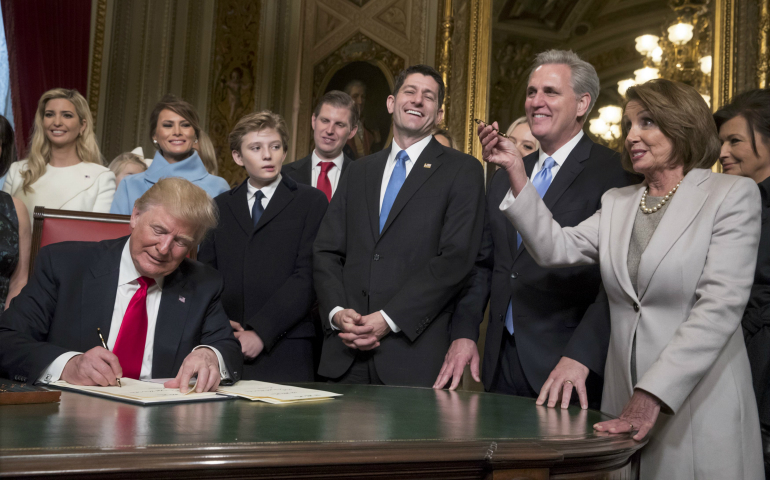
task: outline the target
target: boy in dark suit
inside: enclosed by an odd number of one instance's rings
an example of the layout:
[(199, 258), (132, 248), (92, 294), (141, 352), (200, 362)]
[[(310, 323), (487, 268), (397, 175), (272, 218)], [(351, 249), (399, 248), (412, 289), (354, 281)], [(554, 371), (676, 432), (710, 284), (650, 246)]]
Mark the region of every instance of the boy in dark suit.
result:
[(223, 304), (236, 337), (240, 341), (245, 360), (243, 379), (279, 382), (314, 381), (312, 346), (315, 330), (310, 313), (314, 300), (312, 276), (312, 245), (328, 204), (325, 194), (317, 189), (301, 184), (280, 173), (288, 146), (287, 126), (281, 116), (267, 110), (246, 115), (236, 125), (229, 138), (233, 161), (245, 168), (249, 176), (241, 185), (215, 198), (220, 211), (219, 224), (201, 245), (198, 258), (221, 272), (224, 278)]

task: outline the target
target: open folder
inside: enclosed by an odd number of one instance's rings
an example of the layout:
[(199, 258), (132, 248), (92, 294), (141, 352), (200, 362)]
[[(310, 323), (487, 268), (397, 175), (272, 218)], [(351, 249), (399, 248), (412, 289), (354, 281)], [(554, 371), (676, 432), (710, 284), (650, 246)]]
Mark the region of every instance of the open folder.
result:
[(210, 392), (198, 393), (194, 392), (194, 384), (190, 386), (190, 391), (184, 395), (178, 389), (166, 388), (158, 380), (150, 381), (142, 381), (129, 378), (121, 378), (121, 387), (115, 386), (84, 386), (74, 385), (62, 380), (50, 384), (50, 386), (67, 390), (99, 396), (106, 398), (143, 405), (213, 400), (222, 400), (230, 398), (239, 397), (253, 401), (261, 401), (273, 404), (287, 404), (325, 399), (341, 395), (335, 393), (290, 386), (254, 381), (240, 381), (229, 387), (220, 386), (217, 392)]

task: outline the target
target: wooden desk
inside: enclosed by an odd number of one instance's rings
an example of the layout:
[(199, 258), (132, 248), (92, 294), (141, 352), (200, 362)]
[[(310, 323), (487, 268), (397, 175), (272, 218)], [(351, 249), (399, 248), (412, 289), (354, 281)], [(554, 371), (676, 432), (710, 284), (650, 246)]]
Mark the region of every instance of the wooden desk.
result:
[(344, 397), (312, 403), (281, 406), (237, 400), (143, 407), (63, 391), (60, 404), (0, 406), (0, 476), (34, 478), (217, 478), (352, 478), (373, 477), (392, 479), (420, 478), (555, 479), (635, 479), (633, 455), (644, 445), (624, 435), (595, 434), (592, 424), (610, 418), (600, 412), (537, 407), (531, 399), (486, 393), (436, 391), (429, 389), (394, 387), (311, 384), (307, 386), (343, 393)]

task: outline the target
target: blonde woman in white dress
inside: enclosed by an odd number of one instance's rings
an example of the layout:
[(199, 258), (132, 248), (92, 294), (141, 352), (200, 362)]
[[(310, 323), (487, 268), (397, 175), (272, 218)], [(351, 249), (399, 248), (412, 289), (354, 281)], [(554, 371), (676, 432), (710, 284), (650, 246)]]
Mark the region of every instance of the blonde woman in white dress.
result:
[(28, 158), (12, 164), (3, 186), (4, 191), (19, 199), (26, 205), (31, 221), (35, 206), (57, 209), (109, 213), (116, 187), (115, 176), (107, 167), (103, 166), (100, 152), (94, 134), (93, 120), (85, 98), (75, 90), (57, 88), (44, 93), (40, 100), (35, 116), (33, 131)]

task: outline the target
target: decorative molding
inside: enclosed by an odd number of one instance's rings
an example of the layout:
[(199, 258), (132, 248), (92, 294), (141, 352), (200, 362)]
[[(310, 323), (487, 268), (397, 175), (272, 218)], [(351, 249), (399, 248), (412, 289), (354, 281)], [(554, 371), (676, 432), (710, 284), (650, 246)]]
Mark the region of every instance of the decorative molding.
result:
[(760, 88), (766, 88), (770, 87), (770, 0), (759, 0), (759, 20), (757, 70), (757, 86)]
[(318, 2), (315, 18), (314, 31), (314, 37), (316, 45), (320, 44), (344, 25), (348, 22), (344, 17), (337, 13), (332, 9)]
[(379, 22), (408, 39), (410, 36), (411, 31), (409, 23), (410, 18), (409, 13), (411, 9), (411, 1), (407, 0), (395, 0), (378, 14), (375, 17)]
[(445, 88), (444, 100), (442, 105), (444, 116), (440, 126), (442, 128), (447, 128), (450, 118), (452, 63), (452, 35), (454, 31), (454, 21), (452, 0), (443, 0), (442, 7), (439, 12), (439, 27), (437, 36), (438, 50), (436, 56), (436, 61), (437, 69), (444, 82)]
[(93, 119), (94, 125), (96, 125), (98, 114), (103, 61), (107, 4), (107, 0), (97, 0), (96, 7), (96, 19), (93, 49), (91, 60), (91, 72), (88, 95), (89, 106)]
[(254, 86), (256, 71), (259, 33), (261, 1), (245, 2), (237, 0), (219, 0), (217, 5), (215, 39), (210, 86), (211, 95), (209, 106), (209, 135), (216, 151), (220, 174), (233, 186), (247, 177), (245, 171), (231, 160), (228, 138), (230, 132), (241, 116), (252, 111), (255, 105)]
[(466, 129), (463, 141), (464, 151), (475, 157), (481, 161), (482, 148), (476, 137), (476, 125), (473, 118), (487, 119), (487, 108), (489, 100), (488, 80), (489, 76), (491, 36), (491, 16), (492, 0), (471, 0), (470, 29), (469, 36), (468, 85)]
[(372, 0), (346, 0), (350, 3), (358, 7), (362, 8)]

